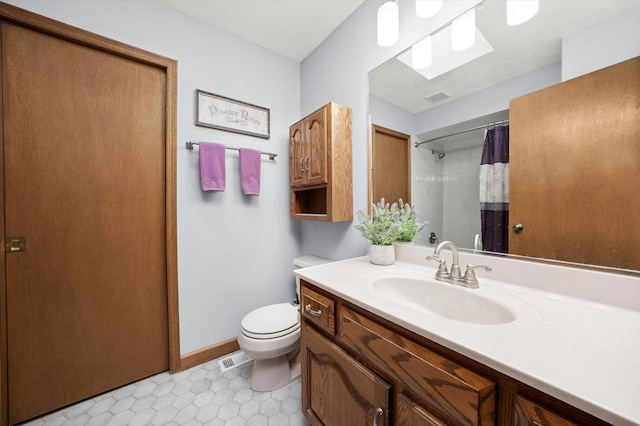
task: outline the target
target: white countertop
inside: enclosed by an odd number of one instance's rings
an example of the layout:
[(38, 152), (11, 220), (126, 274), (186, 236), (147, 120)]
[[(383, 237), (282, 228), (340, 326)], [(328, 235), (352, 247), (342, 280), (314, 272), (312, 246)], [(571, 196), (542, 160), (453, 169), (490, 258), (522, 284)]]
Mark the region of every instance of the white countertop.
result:
[[(405, 305), (391, 301), (372, 288), (370, 278), (384, 274), (401, 274), (431, 279), (437, 270), (425, 261), (421, 264), (399, 260), (387, 267), (372, 265), (367, 256), (294, 271), (296, 275), (346, 300), (364, 308), (407, 329), (480, 362), (492, 368), (615, 425), (640, 425), (640, 311), (623, 308), (525, 286), (509, 284), (488, 278), (494, 275), (477, 272), (480, 289), (470, 289), (454, 286), (460, 292), (473, 292), (509, 308), (517, 316), (513, 322), (499, 325), (480, 325), (451, 320), (432, 313), (409, 308)], [(606, 282), (601, 283), (604, 291), (615, 291), (615, 278), (608, 277)], [(626, 287), (636, 282), (640, 288), (640, 278), (624, 277)], [(572, 268), (562, 268), (564, 281)], [(505, 261), (500, 259), (498, 267), (505, 268)], [(547, 277), (539, 276), (547, 282)]]

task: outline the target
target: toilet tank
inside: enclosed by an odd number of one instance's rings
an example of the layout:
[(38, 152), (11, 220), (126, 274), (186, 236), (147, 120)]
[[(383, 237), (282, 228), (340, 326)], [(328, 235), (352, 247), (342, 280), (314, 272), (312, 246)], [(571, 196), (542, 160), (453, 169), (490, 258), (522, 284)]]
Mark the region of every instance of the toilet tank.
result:
[[(303, 255), (305, 256), (298, 257), (293, 260), (294, 269), (298, 269), (303, 268), (329, 263), (334, 261), (327, 259), (323, 258), (312, 255)], [(299, 301), (300, 299), (300, 284), (299, 277), (296, 276), (296, 294)]]

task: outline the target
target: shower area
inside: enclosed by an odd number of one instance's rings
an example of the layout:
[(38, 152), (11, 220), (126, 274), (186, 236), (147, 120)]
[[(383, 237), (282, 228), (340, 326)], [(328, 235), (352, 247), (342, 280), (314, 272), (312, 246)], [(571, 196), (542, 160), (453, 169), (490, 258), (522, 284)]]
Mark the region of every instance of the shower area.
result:
[[(495, 249), (493, 233), (504, 234), (505, 240), (508, 218), (508, 194), (505, 203), (504, 192), (508, 193), (508, 165), (506, 171), (506, 176), (494, 176), (494, 169), (492, 165), (483, 165), (483, 187), (488, 179), (492, 185), (501, 180), (496, 189), (481, 191), (481, 162), (486, 163), (486, 157), (495, 158), (493, 151), (483, 153), (487, 131), (493, 131), (497, 127), (503, 127), (502, 131), (508, 133), (508, 110), (500, 114), (460, 124), (417, 136), (412, 153), (412, 201), (419, 209), (419, 216), (429, 222), (423, 231), (417, 235), (414, 241), (420, 244), (434, 245), (446, 240), (452, 241), (459, 247), (479, 250), (483, 249), (483, 216), (485, 220), (484, 231), (489, 244), (486, 248), (493, 251), (506, 251), (506, 240), (497, 245), (499, 249)], [(487, 197), (494, 202), (487, 203)], [(501, 156), (499, 162), (505, 161)], [(496, 231), (496, 224), (500, 229)]]

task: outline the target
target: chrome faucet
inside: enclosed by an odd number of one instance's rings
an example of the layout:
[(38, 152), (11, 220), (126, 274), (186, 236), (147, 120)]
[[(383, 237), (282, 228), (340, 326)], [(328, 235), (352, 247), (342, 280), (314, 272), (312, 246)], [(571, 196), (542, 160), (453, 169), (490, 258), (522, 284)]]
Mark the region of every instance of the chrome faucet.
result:
[[(436, 247), (433, 256), (427, 256), (426, 260), (434, 260), (440, 263), (435, 276), (436, 279), (442, 281), (463, 286), (469, 288), (478, 288), (479, 284), (475, 275), (474, 268), (482, 268), (486, 271), (491, 271), (490, 267), (483, 265), (468, 265), (463, 277), (461, 274), (461, 270), (459, 264), (459, 253), (457, 248), (453, 242), (449, 241), (444, 241)], [(446, 261), (440, 258), (440, 254), (443, 248), (449, 248), (452, 252), (453, 258), (450, 273), (446, 265)]]

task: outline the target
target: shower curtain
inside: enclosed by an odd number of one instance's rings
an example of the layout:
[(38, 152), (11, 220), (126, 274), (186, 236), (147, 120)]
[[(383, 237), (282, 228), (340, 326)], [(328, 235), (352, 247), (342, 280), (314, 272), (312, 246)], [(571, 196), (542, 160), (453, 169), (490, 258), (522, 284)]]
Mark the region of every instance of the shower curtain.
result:
[(486, 131), (480, 169), (480, 199), (482, 244), (484, 250), (502, 253), (508, 252), (509, 176), (509, 126), (497, 126)]

